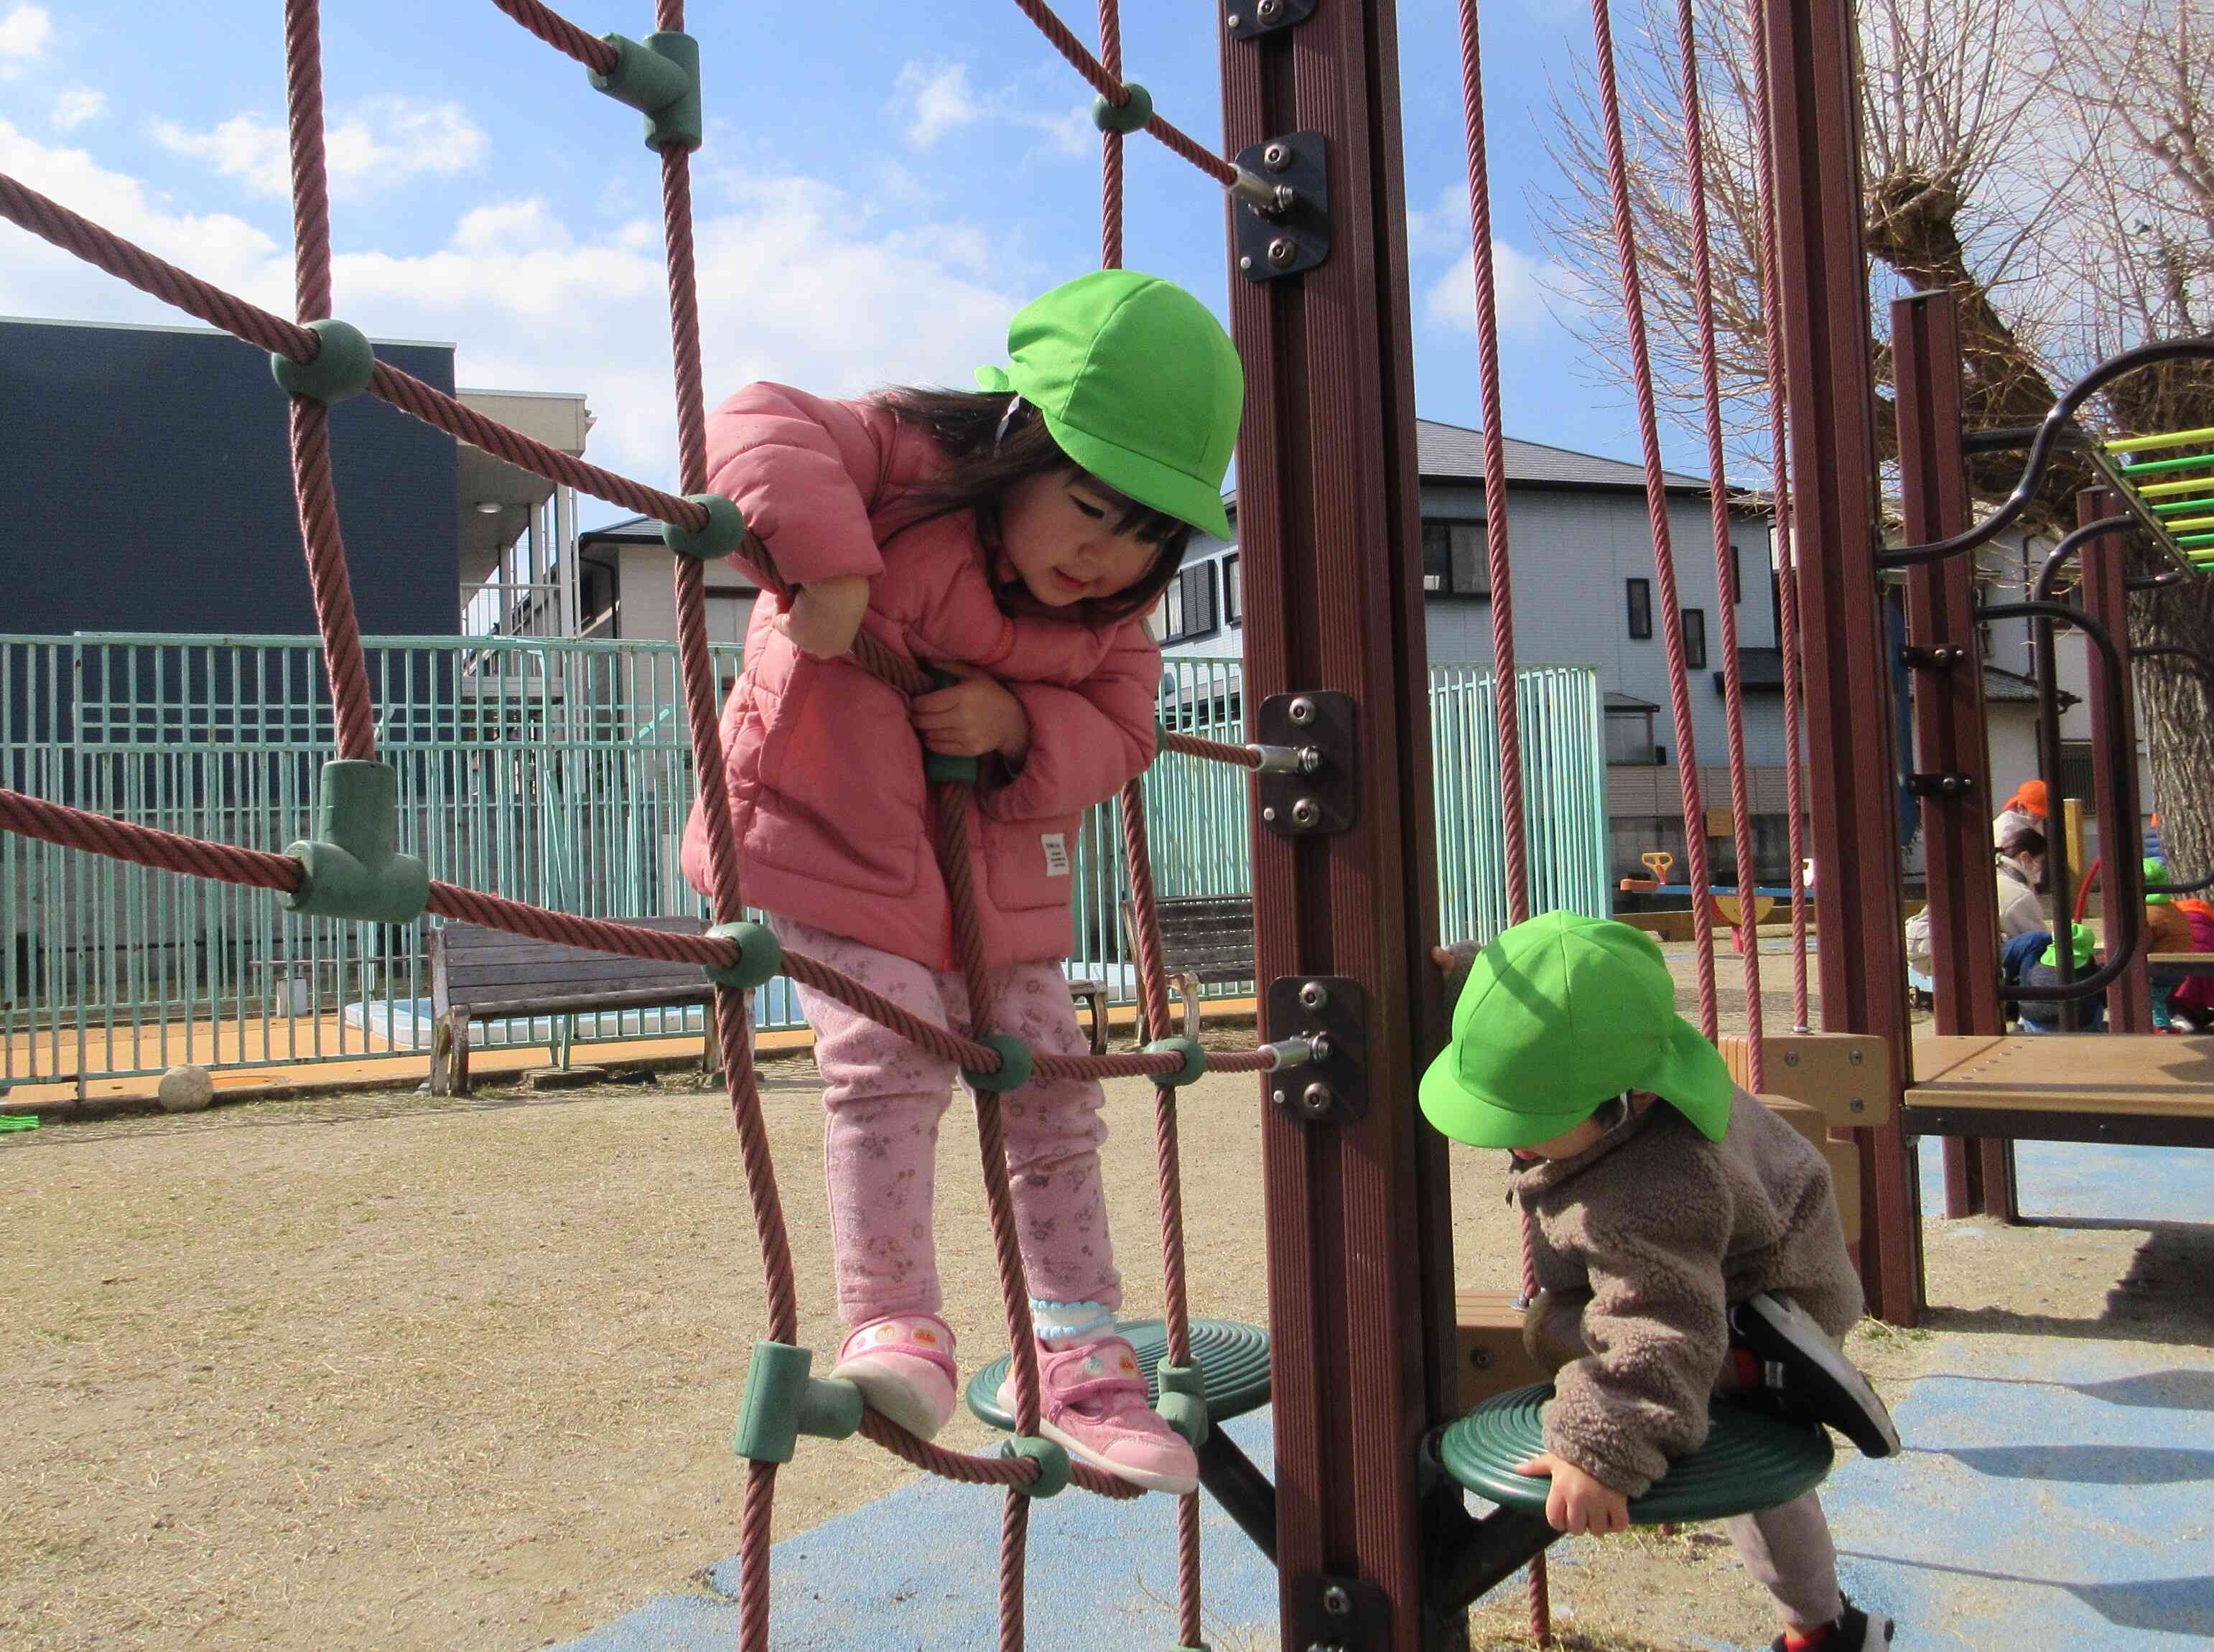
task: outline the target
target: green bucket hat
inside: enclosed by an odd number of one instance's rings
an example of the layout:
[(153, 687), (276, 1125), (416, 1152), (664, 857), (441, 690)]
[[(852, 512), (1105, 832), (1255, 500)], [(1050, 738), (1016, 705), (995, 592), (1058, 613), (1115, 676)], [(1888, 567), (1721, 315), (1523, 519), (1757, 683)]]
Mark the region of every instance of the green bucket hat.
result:
[[(2168, 880), (2168, 869), (2163, 859), (2157, 857), (2145, 857), (2142, 863), (2143, 881), (2145, 885), (2166, 883)], [(2148, 892), (2144, 898), (2148, 905), (2169, 904), (2172, 899), (2168, 893)]]
[(1446, 1136), (1477, 1146), (1526, 1147), (1571, 1130), (1611, 1098), (1630, 1089), (1653, 1092), (1672, 1104), (1711, 1141), (1723, 1138), (1733, 1104), (1734, 1084), (1716, 1047), (1674, 1012), (1674, 980), (1652, 937), (1626, 924), (1554, 911), (1506, 930), (1477, 956), (1455, 1008), (1452, 1040), (1423, 1076), (1418, 1096), (1426, 1118)]
[[(2074, 954), (2073, 966), (2080, 970), (2092, 961), (2095, 937), (2088, 925), (2079, 922), (2070, 925)], [(2046, 966), (2058, 968), (2058, 942), (2055, 938), (2041, 954), (2040, 962)]]
[(1222, 539), (1232, 533), (1220, 492), (1238, 438), (1245, 384), (1236, 348), (1212, 314), (1192, 296), (1165, 279), (1122, 270), (1101, 270), (1056, 287), (1023, 308), (1009, 323), (1008, 365), (979, 367), (975, 380), (986, 392), (1013, 392), (1040, 409), (1051, 436), (1068, 459), (1129, 497)]

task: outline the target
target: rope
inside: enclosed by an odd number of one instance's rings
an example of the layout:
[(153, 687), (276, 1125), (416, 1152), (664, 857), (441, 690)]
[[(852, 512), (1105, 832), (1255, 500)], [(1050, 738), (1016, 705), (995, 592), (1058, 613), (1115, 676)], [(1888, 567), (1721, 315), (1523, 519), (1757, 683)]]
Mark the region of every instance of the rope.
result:
[(1688, 155), (1695, 295), (1723, 671), (1727, 739), (1730, 776), (1732, 833), (1739, 905), (1737, 936), (1744, 972), (1751, 1089), (1765, 1090), (1764, 1005), (1761, 989), (1756, 906), (1756, 872), (1743, 713), (1742, 668), (1738, 643), (1736, 568), (1727, 497), (1701, 104), (1691, 0), (1679, 0), (1679, 33), (1685, 150)]
[[(1530, 903), (1511, 577), (1491, 223), (1481, 74), (1479, 23), (1476, 0), (1460, 0), (1459, 21), (1482, 406), (1486, 539), (1491, 594), (1495, 722), (1499, 749), (1508, 917), (1510, 926), (1527, 919)], [(1547, 1559), (1541, 1551), (1528, 1564), (1531, 1636), (1540, 1648), (1552, 1644)], [(1532, 1300), (1537, 1288), (1532, 1217), (1526, 1206), (1519, 1211), (1524, 1300)]]
[(1261, 753), (1253, 747), (1231, 744), (1164, 730), (1159, 736), (1159, 749), (1257, 770), (1262, 760)]
[(1677, 746), (1697, 963), (1701, 1030), (1710, 1040), (1717, 1037), (1718, 1027), (1709, 893), (1711, 884), (1673, 556), (1657, 430), (1657, 418), (1623, 141), (1621, 116), (1607, 0), (1592, 0), (1600, 106), (1606, 146), (1613, 223), (1638, 414), (1649, 524), (1654, 543), (1673, 728)]
[(530, 33), (599, 74), (611, 74), (620, 60), (615, 49), (535, 0), (493, 0), (493, 3)]
[[(1116, 131), (1102, 130), (1102, 268), (1116, 269), (1122, 267), (1124, 236), (1123, 134)], [(1109, 97), (1117, 108), (1127, 104), (1129, 94), (1122, 89), (1122, 62), (1118, 0), (1099, 0), (1100, 58), (1104, 70), (1117, 88)]]
[(1777, 540), (1786, 750), (1785, 759), (1793, 942), (1794, 1032), (1801, 1034), (1810, 1031), (1807, 901), (1805, 878), (1801, 722), (1801, 666), (1799, 604), (1789, 483), (1785, 370), (1780, 340), (1777, 227), (1773, 198), (1766, 13), (1764, 0), (1749, 0), (1755, 69), (1756, 196), (1763, 340), (1765, 353), (1771, 459), (1771, 488)]
[[(1043, 0), (1015, 0), (1016, 3), (1077, 72), (1115, 107), (1122, 107), (1130, 101), (1117, 69), (1113, 74), (1085, 47)], [(1146, 130), (1165, 147), (1212, 178), (1226, 189), (1237, 183), (1238, 168), (1204, 148), (1156, 113), (1147, 121)]]

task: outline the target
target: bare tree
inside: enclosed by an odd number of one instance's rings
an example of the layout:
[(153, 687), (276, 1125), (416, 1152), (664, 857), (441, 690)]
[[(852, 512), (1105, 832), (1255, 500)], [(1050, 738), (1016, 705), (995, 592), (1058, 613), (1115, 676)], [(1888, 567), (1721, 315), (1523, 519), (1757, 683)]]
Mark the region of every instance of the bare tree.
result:
[[(1966, 407), (1971, 426), (2027, 425), (2042, 418), (2062, 387), (2101, 358), (2150, 339), (2205, 334), (2214, 314), (2214, 0), (1864, 0), (1860, 9), (1864, 222), (1877, 318), (1896, 292), (1945, 287), (1960, 296)], [(1632, 27), (1618, 34), (1625, 149), (1652, 351), (1664, 412), (1689, 425), (1700, 418), (1691, 224), (1674, 0), (1635, 0)], [(1757, 268), (1753, 69), (1746, 0), (1693, 0), (1727, 425), (1748, 458), (1765, 430), (1764, 328)], [(1569, 187), (1536, 205), (1554, 259), (1581, 296), (1574, 320), (1602, 364), (1628, 360), (1595, 81), (1587, 70), (1554, 99), (1551, 149)], [(2149, 660), (2138, 670), (2139, 698), (2175, 875), (2214, 872), (2214, 674)], [(2106, 435), (2214, 425), (2214, 372), (2174, 363), (2122, 381), (2083, 418)], [(2132, 641), (2214, 652), (2214, 582), (2200, 579), (2133, 600)], [(2055, 466), (2029, 522), (2046, 528), (2073, 519), (2072, 494), (2095, 477), (2081, 458)], [(1971, 460), (1971, 490), (1985, 500), (2004, 497), (2019, 479), (2019, 456), (1997, 453)], [(1878, 435), (1887, 457), (1894, 451), (1888, 344), (1880, 333), (1868, 342), (1879, 385)]]

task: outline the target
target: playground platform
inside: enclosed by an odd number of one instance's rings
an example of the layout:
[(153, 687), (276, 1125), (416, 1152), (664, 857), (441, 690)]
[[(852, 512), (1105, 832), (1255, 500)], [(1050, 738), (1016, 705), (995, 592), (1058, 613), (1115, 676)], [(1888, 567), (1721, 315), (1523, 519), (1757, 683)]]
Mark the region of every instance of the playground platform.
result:
[[(1915, 1375), (1891, 1387), (1905, 1454), (1886, 1463), (1847, 1459), (1825, 1489), (1848, 1592), (1899, 1619), (1900, 1649), (2068, 1648), (2076, 1652), (2159, 1652), (2214, 1640), (2214, 1346), (2201, 1336), (2186, 1342), (2133, 1337), (2127, 1313), (2057, 1322), (2031, 1301), (1996, 1311), (1938, 1312), (1916, 1347)], [(996, 1646), (996, 1498), (926, 1477), (861, 1509), (782, 1541), (773, 1552), (775, 1644), (795, 1652), (891, 1648), (988, 1649)], [(1159, 1499), (1119, 1505), (1072, 1496), (1042, 1505), (1031, 1521), (1027, 1613), (1031, 1645), (1165, 1645), (1174, 1640), (1173, 1532)], [(2024, 1143), (2020, 1150), (2024, 1210), (2054, 1230), (2149, 1228), (2148, 1256), (2174, 1226), (2205, 1222), (2214, 1208), (2214, 1157), (2188, 1150)], [(700, 1592), (656, 1599), (564, 1646), (562, 1652), (706, 1652), (734, 1643), (736, 1558), (707, 1569)], [(1209, 1644), (1248, 1652), (1275, 1646), (1275, 1581), (1269, 1565), (1220, 1511), (1206, 1502), (1202, 1539)], [(1578, 1539), (1555, 1546), (1555, 1616), (1561, 1630), (1575, 1630), (1578, 1574), (1607, 1564), (1602, 1543)], [(1669, 1603), (1654, 1601), (1643, 1645), (1755, 1652), (1767, 1643), (1698, 1634)], [(1231, 1423), (1231, 1434), (1266, 1468), (1267, 1411)], [(2148, 1287), (2135, 1264), (2107, 1296), (2113, 1305)], [(1936, 1154), (1924, 1155), (1924, 1200), (1942, 1209)], [(1944, 1242), (1972, 1247), (1986, 1229), (1959, 1222)]]

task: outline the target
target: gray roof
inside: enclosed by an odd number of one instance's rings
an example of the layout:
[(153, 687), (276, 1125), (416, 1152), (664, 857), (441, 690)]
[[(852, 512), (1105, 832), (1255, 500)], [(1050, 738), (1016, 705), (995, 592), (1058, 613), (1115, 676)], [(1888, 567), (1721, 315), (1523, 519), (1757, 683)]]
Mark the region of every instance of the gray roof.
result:
[[(1507, 436), (1502, 439), (1507, 480), (1513, 485), (1642, 489), (1644, 480), (1643, 466)], [(1438, 480), (1481, 480), (1483, 474), (1483, 438), (1481, 430), (1418, 418), (1416, 422), (1418, 471), (1423, 478)], [(1664, 480), (1669, 490), (1707, 491), (1704, 479), (1683, 473), (1663, 471)]]

